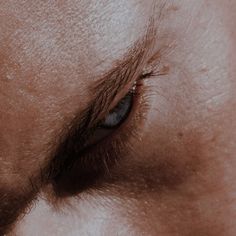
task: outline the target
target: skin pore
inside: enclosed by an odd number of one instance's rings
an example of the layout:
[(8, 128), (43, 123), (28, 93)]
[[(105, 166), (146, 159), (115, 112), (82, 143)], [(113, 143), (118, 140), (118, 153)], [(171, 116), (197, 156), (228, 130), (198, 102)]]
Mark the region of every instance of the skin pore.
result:
[[(84, 0), (52, 1), (26, 0), (10, 0), (0, 2), (0, 170), (0, 234), (17, 235), (145, 235), (182, 236), (221, 235), (232, 236), (236, 234), (235, 221), (235, 189), (236, 95), (235, 42), (236, 2), (216, 0), (137, 1), (133, 0), (109, 1)], [(97, 144), (84, 151), (79, 149), (81, 138), (76, 132), (88, 108), (101, 91), (94, 89), (105, 78), (111, 81), (103, 92), (109, 94), (111, 85), (115, 83), (113, 75), (126, 74), (123, 69), (135, 58), (135, 50), (141, 59), (130, 71), (126, 84), (119, 87), (112, 102), (107, 102), (105, 97), (100, 104), (106, 104), (105, 111), (98, 113), (103, 118), (128, 92), (139, 76), (146, 75), (135, 98), (131, 112), (125, 122)], [(74, 158), (74, 167), (65, 171), (60, 168), (49, 179), (42, 176), (52, 164)]]

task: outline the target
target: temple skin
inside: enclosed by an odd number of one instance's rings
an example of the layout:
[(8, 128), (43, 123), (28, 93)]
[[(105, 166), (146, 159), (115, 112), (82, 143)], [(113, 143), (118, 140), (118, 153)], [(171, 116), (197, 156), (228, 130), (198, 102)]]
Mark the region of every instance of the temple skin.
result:
[[(228, 0), (174, 0), (170, 1), (112, 0), (70, 0), (64, 1), (14, 0), (2, 1), (0, 3), (0, 189), (0, 234), (23, 236), (40, 235), (110, 235), (213, 236), (217, 235), (232, 236), (236, 235), (235, 218), (236, 118), (236, 57), (236, 34), (235, 30), (236, 14), (236, 2)], [(57, 138), (60, 131), (66, 128), (75, 115), (83, 111), (93, 99), (89, 88), (101, 77), (117, 65), (137, 41), (146, 34), (151, 18), (154, 19), (155, 38), (145, 60), (139, 67), (140, 71), (151, 63), (158, 64), (159, 73), (144, 82), (145, 95), (148, 99), (148, 108), (145, 112), (145, 119), (140, 120), (137, 135), (131, 135), (127, 141), (132, 150), (125, 146), (118, 164), (111, 172), (111, 179), (104, 181), (99, 189), (92, 189), (64, 199), (60, 199), (52, 194), (50, 183), (45, 184), (40, 178), (42, 168), (49, 163), (58, 144)], [(131, 118), (126, 123), (126, 129), (132, 129)], [(140, 109), (136, 105), (131, 116)], [(126, 93), (120, 90), (120, 99)]]

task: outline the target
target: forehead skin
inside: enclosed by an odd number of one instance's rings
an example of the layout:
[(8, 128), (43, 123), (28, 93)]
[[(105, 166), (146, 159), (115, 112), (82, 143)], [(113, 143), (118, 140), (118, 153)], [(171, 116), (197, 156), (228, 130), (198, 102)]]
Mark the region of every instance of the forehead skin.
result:
[[(12, 0), (0, 2), (0, 149), (0, 175), (0, 183), (1, 197), (6, 192), (21, 196), (29, 191), (27, 198), (30, 199), (30, 178), (38, 173), (45, 162), (49, 161), (51, 153), (55, 145), (55, 138), (62, 127), (66, 126), (77, 112), (84, 109), (91, 99), (89, 95), (89, 86), (103, 74), (110, 70), (116, 61), (121, 59), (138, 39), (143, 36), (147, 29), (150, 17), (154, 13), (158, 20), (156, 27), (158, 34), (154, 50), (160, 50), (161, 63), (170, 68), (167, 78), (148, 82), (154, 94), (150, 104), (153, 108), (147, 118), (147, 124), (143, 130), (143, 146), (149, 147), (144, 151), (136, 144), (138, 155), (132, 159), (124, 162), (117, 171), (118, 176), (113, 187), (101, 193), (87, 194), (82, 195), (79, 200), (71, 198), (69, 207), (62, 204), (57, 207), (62, 211), (52, 209), (47, 201), (40, 200), (35, 207), (15, 229), (17, 235), (30, 235), (45, 228), (45, 235), (93, 235), (112, 235), (115, 229), (119, 235), (205, 235), (235, 235), (230, 218), (234, 218), (234, 188), (232, 188), (234, 177), (236, 129), (235, 116), (235, 45), (236, 37), (234, 29), (236, 3), (232, 1), (183, 0), (155, 2), (157, 6), (153, 12), (154, 1), (92, 1), (25, 1)], [(162, 7), (164, 16), (159, 18)]]

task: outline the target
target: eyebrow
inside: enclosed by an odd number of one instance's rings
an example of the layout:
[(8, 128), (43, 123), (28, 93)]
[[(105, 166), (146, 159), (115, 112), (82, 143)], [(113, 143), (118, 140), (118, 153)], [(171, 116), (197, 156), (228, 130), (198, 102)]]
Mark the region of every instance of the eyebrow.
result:
[(96, 127), (101, 118), (101, 116), (107, 113), (111, 104), (117, 96), (119, 91), (121, 91), (129, 84), (137, 78), (136, 76), (140, 76), (141, 71), (138, 70), (144, 62), (153, 44), (155, 37), (154, 22), (151, 21), (147, 31), (144, 36), (144, 37), (138, 40), (123, 58), (123, 59), (115, 63), (115, 66), (90, 87), (91, 94), (94, 98), (87, 108), (82, 111), (80, 110), (75, 117), (66, 128), (63, 129), (58, 136), (59, 138), (58, 144), (56, 149), (52, 155), (53, 159), (41, 174), (41, 178), (46, 179), (48, 181), (58, 175), (64, 167), (73, 162), (73, 157), (77, 156), (84, 147), (86, 140), (90, 135), (91, 131)]

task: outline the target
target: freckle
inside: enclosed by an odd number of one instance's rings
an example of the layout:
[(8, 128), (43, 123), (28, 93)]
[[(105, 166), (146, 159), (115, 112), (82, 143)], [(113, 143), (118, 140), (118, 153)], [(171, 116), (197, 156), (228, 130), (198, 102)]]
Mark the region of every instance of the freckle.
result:
[(215, 135), (211, 138), (211, 142), (214, 143), (217, 139), (217, 135)]
[(180, 132), (177, 134), (179, 138), (182, 138), (184, 135), (184, 133), (182, 132)]
[(175, 5), (170, 6), (167, 10), (170, 11), (174, 11), (175, 12), (179, 10), (179, 7)]
[(200, 73), (207, 73), (208, 71), (208, 69), (206, 68), (202, 68), (200, 71)]

